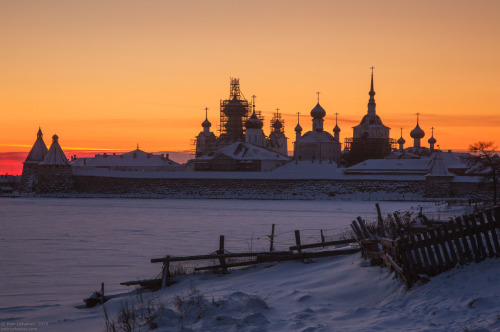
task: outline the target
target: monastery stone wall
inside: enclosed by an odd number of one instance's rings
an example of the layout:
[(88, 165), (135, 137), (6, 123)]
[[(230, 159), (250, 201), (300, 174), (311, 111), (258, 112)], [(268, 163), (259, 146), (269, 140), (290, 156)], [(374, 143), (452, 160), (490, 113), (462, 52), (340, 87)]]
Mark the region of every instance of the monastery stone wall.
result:
[(37, 172), (38, 164), (31, 164), (27, 163), (23, 165), (23, 171), (21, 176), (21, 180), (18, 187), (18, 191), (21, 192), (26, 193), (34, 191), (37, 181)]
[(67, 165), (47, 165), (45, 166), (39, 165), (37, 172), (37, 176), (38, 182), (35, 188), (35, 193), (65, 193), (73, 191), (73, 175), (72, 171), (71, 166)]
[(122, 195), (130, 194), (153, 195), (159, 195), (167, 197), (217, 198), (264, 199), (326, 199), (340, 195), (357, 195), (361, 193), (368, 195), (384, 194), (388, 198), (403, 198), (409, 195), (413, 197), (423, 197), (426, 184), (422, 181), (409, 181), (405, 182), (395, 181), (353, 180), (346, 181), (332, 180), (259, 180), (237, 179), (134, 179), (75, 176), (74, 183), (76, 192), (81, 193), (111, 194)]

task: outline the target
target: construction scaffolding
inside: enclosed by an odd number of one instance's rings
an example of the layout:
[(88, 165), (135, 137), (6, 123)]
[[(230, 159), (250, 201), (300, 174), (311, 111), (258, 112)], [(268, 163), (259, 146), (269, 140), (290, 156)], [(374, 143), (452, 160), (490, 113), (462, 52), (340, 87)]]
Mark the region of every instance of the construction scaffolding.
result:
[(239, 141), (243, 141), (245, 136), (244, 124), (251, 114), (251, 106), (240, 90), (239, 79), (237, 78), (230, 78), (230, 94), (229, 99), (220, 101), (220, 111), (219, 142), (228, 144)]
[(397, 146), (397, 141), (392, 138), (345, 138), (345, 148), (349, 151), (344, 157), (349, 165), (353, 165), (369, 159), (382, 159), (393, 151)]
[(280, 132), (284, 134), (285, 122), (283, 118), (282, 117), (281, 113), (279, 113), (279, 109), (277, 109), (277, 112), (273, 114), (273, 116), (271, 120), (270, 121), (270, 133), (274, 132), (274, 123), (278, 120), (281, 124)]

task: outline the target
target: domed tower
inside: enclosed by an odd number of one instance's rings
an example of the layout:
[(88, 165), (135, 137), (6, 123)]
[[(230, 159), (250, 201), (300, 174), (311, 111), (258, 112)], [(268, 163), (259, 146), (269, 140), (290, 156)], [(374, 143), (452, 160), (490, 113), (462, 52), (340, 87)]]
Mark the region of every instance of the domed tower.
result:
[(419, 117), (420, 113), (417, 113), (417, 122), (416, 126), (410, 133), (411, 138), (415, 139), (414, 140), (414, 147), (416, 148), (420, 148), (421, 146), (420, 140), (425, 136), (425, 132), (419, 127)]
[(41, 162), (43, 162), (48, 152), (48, 149), (43, 139), (43, 134), (40, 127), (37, 133), (37, 138), (30, 151), (26, 159), (23, 164), (23, 170), (19, 187), (19, 191), (24, 192), (32, 192), (35, 188), (37, 183), (37, 179), (36, 170)]
[(244, 124), (251, 110), (248, 102), (244, 97), (240, 90), (239, 79), (235, 78), (231, 78), (230, 89), (230, 95), (229, 99), (221, 101), (220, 108), (220, 128), (221, 134), (217, 142), (218, 148), (226, 146), (236, 142), (245, 140), (244, 128)]
[(296, 142), (300, 141), (301, 137), (302, 130), (303, 130), (301, 126), (300, 125), (300, 120), (299, 115), (300, 117), (300, 112), (297, 112), (297, 124), (294, 130), (295, 130), (296, 134)]
[(428, 141), (428, 142), (430, 145), (430, 150), (433, 151), (435, 150), (434, 145), (436, 144), (437, 140), (433, 137), (433, 133), (434, 127), (431, 127), (431, 137)]
[(205, 108), (206, 117), (202, 124), (203, 131), (200, 132), (196, 138), (196, 149), (195, 158), (205, 155), (216, 150), (216, 141), (217, 139), (214, 133), (210, 131), (211, 125), (210, 121), (208, 119), (208, 108)]
[(37, 171), (38, 181), (36, 192), (39, 193), (71, 192), (73, 189), (73, 175), (71, 166), (67, 158), (58, 141), (59, 137), (57, 135), (53, 135), (52, 139), (53, 139), (52, 143), (43, 162), (40, 163)]
[(317, 92), (318, 96), (318, 101), (316, 106), (311, 110), (310, 114), (313, 119), (312, 120), (312, 130), (315, 131), (322, 132), (323, 130), (323, 124), (324, 120), (322, 119), (326, 116), (326, 112), (323, 108), (319, 103), (319, 92)]
[(334, 128), (333, 127), (334, 137), (339, 143), (340, 141), (339, 134), (341, 130), (338, 125), (337, 120), (338, 120), (337, 116), (338, 118), (338, 113), (335, 113), (336, 117), (336, 124)]
[(279, 112), (279, 108), (277, 108), (276, 113), (271, 120), (271, 132), (269, 136), (268, 144), (268, 148), (281, 154), (286, 156), (288, 155), (287, 148), (287, 139), (284, 133), (284, 121), (281, 116)]
[(401, 136), (398, 140), (397, 142), (399, 145), (399, 150), (402, 151), (404, 150), (404, 147), (405, 141), (402, 135), (402, 127), (401, 129)]
[(253, 100), (252, 105), (253, 110), (252, 114), (249, 119), (245, 120), (246, 135), (245, 133), (245, 141), (252, 144), (262, 147), (265, 143), (265, 137), (262, 129), (263, 127), (263, 120), (259, 119), (255, 111), (255, 96), (252, 96)]
[[(312, 119), (312, 129), (301, 136), (302, 129), (299, 123), (295, 129), (296, 133), (296, 139), (294, 147), (294, 159), (303, 161), (307, 160), (320, 163), (325, 162), (335, 163), (339, 164), (341, 159), (340, 143), (333, 135), (323, 129), (323, 119), (326, 115), (326, 111), (319, 103), (319, 91), (318, 94), (318, 100), (316, 105), (310, 112)], [(338, 135), (339, 129), (337, 124), (333, 132)]]

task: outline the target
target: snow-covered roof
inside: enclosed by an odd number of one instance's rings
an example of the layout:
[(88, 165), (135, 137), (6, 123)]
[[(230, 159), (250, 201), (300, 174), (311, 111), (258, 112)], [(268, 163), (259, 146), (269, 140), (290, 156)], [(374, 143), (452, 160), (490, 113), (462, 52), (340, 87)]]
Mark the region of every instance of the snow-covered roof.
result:
[(424, 175), (430, 172), (432, 160), (428, 159), (370, 159), (347, 168), (344, 172), (346, 174), (419, 174)]
[(391, 153), (386, 159), (435, 159), (438, 152), (441, 153), (441, 157), (444, 161), (445, 164), (448, 169), (467, 169), (468, 167), (461, 159), (462, 156), (467, 155), (466, 153), (461, 153), (453, 152), (450, 150), (446, 152), (443, 152), (439, 150), (431, 150), (425, 147), (410, 147), (403, 150), (402, 152), (398, 150)]
[(67, 158), (58, 142), (58, 137), (59, 136), (55, 135), (53, 137), (53, 141), (49, 150), (43, 162), (40, 163), (40, 165), (68, 165), (69, 163)]
[(48, 149), (43, 139), (43, 134), (40, 128), (37, 134), (37, 138), (25, 161), (25, 163), (38, 163), (43, 162), (48, 152)]
[(265, 148), (259, 147), (250, 143), (244, 142), (237, 142), (232, 144), (207, 155), (202, 156), (196, 159), (199, 160), (209, 160), (221, 155), (225, 155), (233, 159), (240, 160), (269, 160), (286, 161), (290, 160), (290, 158)]
[(304, 142), (309, 142), (313, 143), (322, 142), (337, 142), (337, 141), (329, 132), (323, 131), (320, 132), (316, 131), (309, 131), (303, 135), (299, 143)]
[(83, 167), (81, 166), (94, 167), (149, 167), (172, 166), (179, 166), (180, 164), (163, 156), (145, 152), (139, 149), (138, 149), (119, 155), (98, 154), (93, 158), (79, 158), (72, 162), (72, 166), (76, 166)]
[(430, 172), (425, 176), (452, 176), (448, 170), (448, 169), (442, 157), (442, 152), (438, 150), (435, 156), (435, 157), (432, 161)]

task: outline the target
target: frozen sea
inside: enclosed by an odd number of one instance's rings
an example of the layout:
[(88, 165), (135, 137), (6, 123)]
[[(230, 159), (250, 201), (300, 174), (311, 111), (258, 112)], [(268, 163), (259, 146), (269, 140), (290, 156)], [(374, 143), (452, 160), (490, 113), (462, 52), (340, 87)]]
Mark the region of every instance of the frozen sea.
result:
[[(107, 294), (125, 293), (132, 289), (119, 285), (119, 282), (155, 277), (161, 269), (160, 265), (150, 263), (150, 259), (170, 255), (189, 255), (210, 253), (217, 249), (220, 235), (226, 235), (226, 249), (230, 251), (267, 250), (269, 246), (268, 236), (272, 224), (276, 224), (276, 250), (285, 249), (294, 244), (294, 230), (301, 230), (303, 244), (319, 241), (321, 229), (328, 236), (338, 236), (349, 228), (349, 223), (358, 215), (369, 221), (376, 220), (375, 201), (293, 201), (134, 199), (20, 198), (0, 198), (0, 218), (2, 229), (0, 236), (0, 321), (7, 322), (61, 319), (60, 313), (83, 303), (83, 299), (99, 288), (101, 282), (105, 282)], [(443, 216), (451, 211), (441, 211), (434, 203), (412, 202), (381, 202), (382, 214), (408, 210), (417, 212), (422, 206), (424, 213)]]

